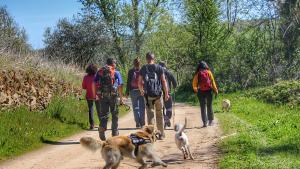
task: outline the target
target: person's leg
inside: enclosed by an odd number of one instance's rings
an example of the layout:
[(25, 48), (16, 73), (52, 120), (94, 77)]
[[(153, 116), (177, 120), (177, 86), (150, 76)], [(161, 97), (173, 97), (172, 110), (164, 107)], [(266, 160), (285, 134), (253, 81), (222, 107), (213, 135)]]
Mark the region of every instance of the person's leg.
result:
[(138, 94), (137, 90), (131, 90), (130, 92), (130, 96), (131, 98), (133, 111), (135, 123), (136, 123), (136, 127), (140, 127), (139, 114), (139, 105), (138, 98)]
[(97, 115), (100, 123), (101, 119), (100, 121), (101, 107), (101, 102), (102, 101), (98, 100), (93, 101), (95, 102), (95, 108), (96, 106)]
[(93, 100), (87, 100), (88, 107), (89, 111), (89, 119), (90, 129), (93, 129), (94, 127), (94, 117), (93, 104)]
[(214, 119), (214, 115), (212, 105), (213, 97), (213, 93), (211, 89), (210, 91), (208, 91), (206, 95), (207, 103), (207, 111), (209, 123), (209, 125), (212, 125), (212, 123)]
[(154, 102), (156, 117), (156, 122), (157, 128), (161, 133), (161, 137), (162, 135), (161, 139), (165, 138), (164, 137), (164, 126), (163, 115), (162, 111), (163, 105), (162, 97), (160, 98), (155, 100)]
[(164, 116), (164, 121), (166, 126), (170, 127), (171, 125), (170, 119), (172, 118), (172, 97), (170, 96), (169, 100), (165, 101), (164, 103), (166, 114)]
[(144, 97), (140, 95), (140, 94), (139, 92), (138, 101), (139, 113), (140, 117), (139, 115), (139, 121), (142, 128), (145, 124), (145, 102)]
[(112, 116), (112, 126), (111, 124), (112, 132), (112, 136), (116, 136), (119, 135), (118, 128), (118, 118), (119, 114), (117, 102), (117, 96), (112, 96), (110, 99), (110, 108)]
[(105, 132), (107, 128), (107, 123), (109, 115), (109, 102), (108, 98), (105, 97), (101, 99), (101, 112), (99, 117), (100, 121), (99, 128), (99, 136), (101, 140), (106, 140), (105, 133)]
[(145, 98), (146, 107), (147, 119), (148, 125), (153, 125), (155, 124), (154, 113), (154, 106), (152, 102), (153, 100), (152, 101), (149, 97), (148, 100)]
[(199, 89), (198, 93), (198, 97), (200, 104), (201, 116), (203, 124), (203, 127), (206, 127), (207, 125), (207, 120), (206, 105), (206, 100), (205, 93), (200, 91)]

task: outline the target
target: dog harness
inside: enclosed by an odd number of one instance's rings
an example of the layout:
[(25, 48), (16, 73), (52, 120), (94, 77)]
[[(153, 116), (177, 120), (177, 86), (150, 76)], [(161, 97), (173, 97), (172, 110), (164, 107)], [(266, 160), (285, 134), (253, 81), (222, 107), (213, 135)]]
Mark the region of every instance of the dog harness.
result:
[(132, 134), (129, 136), (128, 136), (131, 140), (132, 144), (135, 146), (134, 155), (137, 156), (138, 154), (139, 146), (144, 144), (151, 143), (151, 140), (150, 139), (146, 139), (136, 136), (138, 135)]

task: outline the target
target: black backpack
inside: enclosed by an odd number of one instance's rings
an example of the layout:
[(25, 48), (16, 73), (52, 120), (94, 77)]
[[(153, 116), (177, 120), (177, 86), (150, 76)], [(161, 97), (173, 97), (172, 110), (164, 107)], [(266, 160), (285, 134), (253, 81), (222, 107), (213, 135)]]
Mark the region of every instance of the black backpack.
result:
[(150, 71), (148, 68), (148, 65), (145, 66), (146, 70), (146, 73), (144, 78), (145, 84), (145, 92), (146, 96), (153, 97), (157, 97), (162, 95), (162, 86), (160, 78), (157, 74), (155, 70)]
[(113, 85), (114, 81), (114, 73), (113, 73), (111, 68), (108, 66), (104, 66), (102, 69), (102, 75), (101, 73), (99, 81), (100, 85), (100, 90), (101, 94), (107, 95), (108, 94), (110, 95), (116, 92)]

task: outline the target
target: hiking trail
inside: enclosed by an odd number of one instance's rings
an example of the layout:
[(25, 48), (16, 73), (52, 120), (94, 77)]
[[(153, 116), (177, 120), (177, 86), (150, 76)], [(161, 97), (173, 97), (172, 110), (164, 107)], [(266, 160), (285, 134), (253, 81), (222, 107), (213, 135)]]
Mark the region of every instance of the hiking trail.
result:
[[(200, 121), (200, 109), (197, 105), (195, 107), (180, 103), (176, 103), (176, 113), (175, 122), (184, 123), (184, 117), (187, 116), (187, 127), (185, 131), (189, 139), (192, 153), (196, 160), (183, 160), (183, 156), (180, 150), (176, 146), (174, 138), (175, 133), (173, 129), (173, 123), (171, 128), (167, 128), (165, 132), (166, 136), (164, 140), (155, 142), (154, 146), (157, 153), (162, 160), (168, 164), (167, 168), (174, 169), (202, 169), (217, 168), (217, 164), (221, 154), (217, 147), (217, 143), (221, 138), (221, 131), (217, 120), (215, 120), (214, 126), (209, 126), (206, 128), (201, 128), (202, 124)], [(51, 169), (98, 169), (104, 167), (104, 162), (99, 151), (93, 153), (82, 147), (79, 143), (79, 139), (84, 136), (89, 136), (99, 139), (97, 128), (91, 131), (86, 131), (72, 136), (57, 142), (47, 142), (48, 145), (40, 149), (12, 159), (4, 162), (0, 164), (0, 169)], [(132, 132), (136, 132), (132, 111), (119, 120), (120, 135), (127, 135)], [(133, 160), (126, 158), (121, 161), (120, 169), (131, 169), (138, 168), (140, 165)], [(111, 130), (107, 130), (106, 135), (108, 138), (111, 134)], [(164, 168), (162, 167), (154, 167), (157, 168)]]

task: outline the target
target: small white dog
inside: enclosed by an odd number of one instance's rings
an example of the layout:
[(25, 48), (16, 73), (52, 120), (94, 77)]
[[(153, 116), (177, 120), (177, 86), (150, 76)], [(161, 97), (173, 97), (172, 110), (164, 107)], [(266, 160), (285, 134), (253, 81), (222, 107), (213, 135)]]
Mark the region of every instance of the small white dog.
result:
[(182, 151), (184, 158), (184, 159), (188, 159), (186, 158), (190, 157), (190, 159), (194, 160), (194, 158), (191, 153), (190, 151), (188, 138), (186, 134), (185, 135), (184, 130), (186, 126), (187, 122), (187, 118), (185, 118), (185, 123), (184, 125), (180, 124), (175, 124), (174, 129), (176, 131), (175, 138), (175, 142), (178, 148)]
[(230, 100), (226, 99), (225, 98), (222, 102), (222, 110), (225, 111), (223, 110), (229, 111), (229, 110), (231, 106)]

